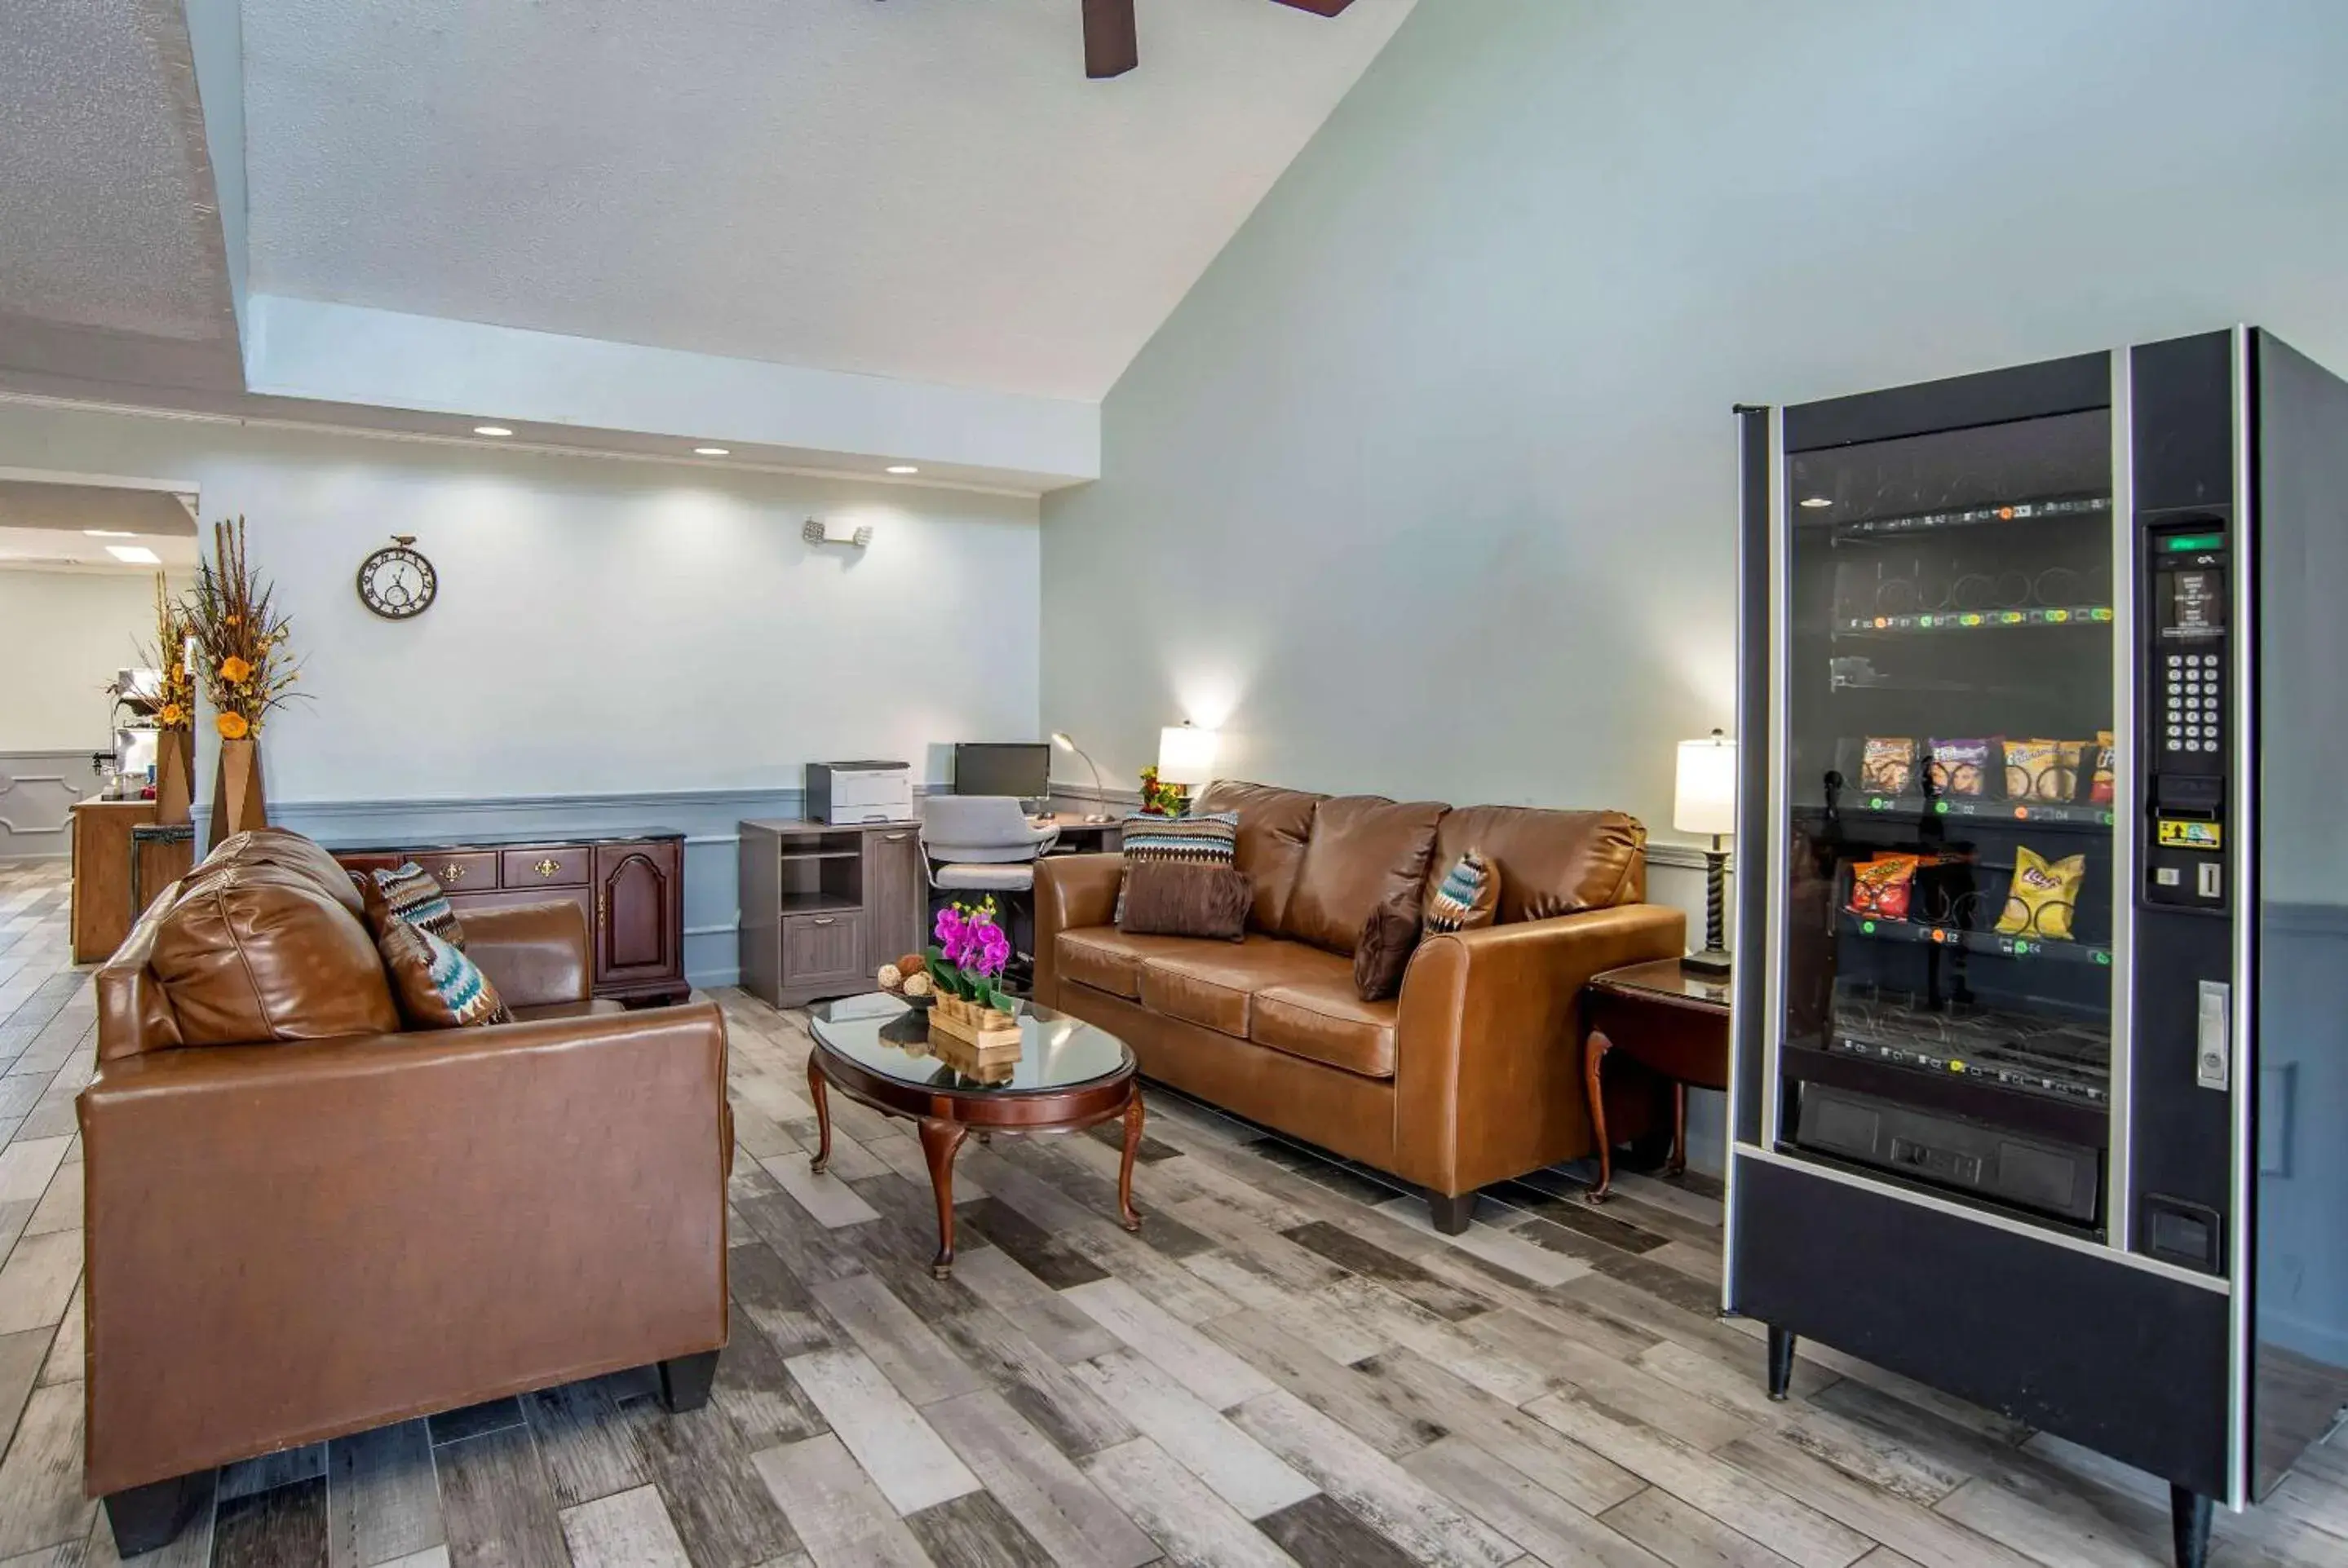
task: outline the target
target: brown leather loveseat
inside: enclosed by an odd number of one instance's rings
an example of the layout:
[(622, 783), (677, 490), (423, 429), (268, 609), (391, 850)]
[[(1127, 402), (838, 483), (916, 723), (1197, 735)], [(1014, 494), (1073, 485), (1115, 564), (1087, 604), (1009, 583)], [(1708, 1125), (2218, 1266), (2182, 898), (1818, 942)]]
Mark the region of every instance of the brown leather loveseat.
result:
[[(1241, 943), (1124, 933), (1113, 923), (1122, 862), (1117, 855), (1050, 857), (1037, 868), (1037, 999), (1116, 1032), (1133, 1047), (1144, 1075), (1427, 1189), (1436, 1225), (1455, 1234), (1468, 1223), (1476, 1188), (1594, 1151), (1581, 1071), (1579, 994), (1594, 972), (1684, 952), (1684, 916), (1645, 902), (1644, 829), (1625, 815), (1338, 797), (1226, 781), (1210, 786), (1193, 810), (1238, 813), (1237, 863), (1253, 887), (1247, 935)], [(1468, 849), (1477, 850), (1499, 868), (1498, 923), (1481, 929), (1427, 937), (1412, 956), (1398, 999), (1365, 1003), (1354, 991), (1352, 955), (1365, 917), (1393, 891), (1431, 888)]]
[(118, 1549), (126, 1554), (163, 1544), (203, 1492), (191, 1482), (221, 1463), (597, 1374), (656, 1362), (672, 1409), (701, 1402), (726, 1335), (725, 1188), (730, 1140), (723, 1020), (708, 1002), (633, 1012), (590, 999), (587, 931), (575, 904), (537, 904), (466, 912), (467, 948), (517, 1016), (497, 1026), (405, 1032), (351, 878), (324, 849), (294, 834), (266, 830), (235, 835), (158, 897), (98, 975), (98, 1071), (77, 1102), (86, 1151), (87, 1490), (106, 1498)]

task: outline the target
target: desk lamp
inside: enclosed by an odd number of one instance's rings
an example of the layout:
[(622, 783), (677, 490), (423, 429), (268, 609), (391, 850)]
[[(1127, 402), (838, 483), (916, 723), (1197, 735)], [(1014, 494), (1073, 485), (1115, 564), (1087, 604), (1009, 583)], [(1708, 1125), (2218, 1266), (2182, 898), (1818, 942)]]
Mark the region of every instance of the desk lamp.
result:
[[(1074, 753), (1086, 762), (1093, 775), (1096, 792), (1096, 805), (1105, 802), (1106, 794), (1097, 767), (1088, 754), (1076, 745), (1069, 735), (1063, 732), (1053, 732), (1050, 737), (1053, 743), (1061, 749)], [(1087, 823), (1106, 823), (1113, 820), (1107, 813), (1095, 810), (1085, 815), (1083, 820)]]

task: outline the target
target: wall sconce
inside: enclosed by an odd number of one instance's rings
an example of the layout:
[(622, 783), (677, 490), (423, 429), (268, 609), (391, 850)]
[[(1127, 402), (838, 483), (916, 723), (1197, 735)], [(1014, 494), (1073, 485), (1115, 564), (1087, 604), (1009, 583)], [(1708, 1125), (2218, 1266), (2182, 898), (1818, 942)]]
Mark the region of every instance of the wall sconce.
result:
[(853, 527), (810, 518), (803, 525), (802, 538), (812, 547), (831, 544), (846, 546), (860, 549), (869, 547), (874, 533), (872, 526), (868, 524)]

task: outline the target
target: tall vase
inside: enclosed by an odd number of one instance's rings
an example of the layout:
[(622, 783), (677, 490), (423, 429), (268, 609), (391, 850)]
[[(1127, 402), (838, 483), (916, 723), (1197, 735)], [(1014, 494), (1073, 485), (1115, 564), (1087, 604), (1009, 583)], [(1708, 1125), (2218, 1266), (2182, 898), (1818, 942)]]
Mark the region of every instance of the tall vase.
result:
[(164, 730), (160, 736), (156, 771), (157, 824), (164, 825), (186, 825), (191, 821), (194, 737), (191, 730), (182, 728)]
[(215, 846), (231, 835), (266, 825), (266, 807), (263, 784), (262, 762), (255, 740), (250, 737), (221, 740), (211, 820), (210, 845)]

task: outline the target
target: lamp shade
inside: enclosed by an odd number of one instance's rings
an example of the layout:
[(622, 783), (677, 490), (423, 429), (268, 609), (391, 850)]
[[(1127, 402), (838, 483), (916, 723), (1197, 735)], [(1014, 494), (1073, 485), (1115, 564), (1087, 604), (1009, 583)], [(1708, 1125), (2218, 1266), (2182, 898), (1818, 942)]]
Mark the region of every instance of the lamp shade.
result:
[(1163, 783), (1192, 786), (1212, 783), (1218, 739), (1217, 732), (1187, 725), (1162, 727), (1158, 759), (1159, 776)]
[(1715, 730), (1710, 737), (1678, 743), (1673, 823), (1677, 831), (1707, 835), (1728, 835), (1735, 831), (1736, 743)]

